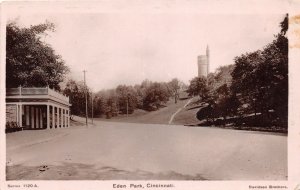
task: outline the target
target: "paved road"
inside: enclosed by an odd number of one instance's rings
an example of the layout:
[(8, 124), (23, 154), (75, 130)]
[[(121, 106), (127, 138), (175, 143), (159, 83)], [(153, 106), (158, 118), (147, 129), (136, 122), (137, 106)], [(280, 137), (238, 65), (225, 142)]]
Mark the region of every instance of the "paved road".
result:
[[(7, 134), (7, 141), (8, 179), (198, 179), (221, 180), (283, 180), (287, 179), (287, 137), (266, 133), (229, 130), (214, 128), (195, 128), (182, 126), (146, 124), (120, 123), (97, 121), (95, 125), (88, 128), (80, 127), (75, 127), (68, 129), (59, 129), (64, 135), (58, 138), (56, 132), (51, 141), (47, 136), (47, 141), (43, 142), (39, 139), (38, 143), (27, 145), (23, 141), (33, 141), (37, 131), (20, 132), (13, 134)], [(13, 139), (21, 138), (26, 147), (10, 148), (12, 146), (17, 147)], [(38, 133), (46, 133), (49, 131), (45, 130)]]

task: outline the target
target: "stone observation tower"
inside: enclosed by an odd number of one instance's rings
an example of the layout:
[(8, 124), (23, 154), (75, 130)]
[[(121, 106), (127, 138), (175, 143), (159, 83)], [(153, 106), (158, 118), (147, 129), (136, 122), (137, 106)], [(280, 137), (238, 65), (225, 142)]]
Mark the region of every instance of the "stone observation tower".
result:
[(199, 55), (198, 58), (198, 77), (207, 77), (209, 72), (209, 48), (207, 45), (206, 51), (206, 55)]

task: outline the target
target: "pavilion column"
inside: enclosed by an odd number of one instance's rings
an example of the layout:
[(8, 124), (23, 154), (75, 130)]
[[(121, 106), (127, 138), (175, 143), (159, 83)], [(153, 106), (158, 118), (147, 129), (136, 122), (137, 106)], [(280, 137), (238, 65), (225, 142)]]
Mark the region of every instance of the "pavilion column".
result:
[(63, 111), (61, 107), (60, 109), (60, 128), (64, 127), (63, 126), (63, 119), (62, 121)]
[(64, 127), (64, 109), (62, 108), (61, 112), (62, 112), (61, 116), (62, 128)]
[(70, 110), (68, 108), (68, 127), (70, 127)]
[(60, 110), (60, 109), (61, 108), (57, 107), (57, 128), (61, 127), (60, 126), (60, 119), (59, 121), (60, 117), (60, 112), (59, 114)]
[(66, 127), (68, 127), (68, 110), (66, 108), (66, 118), (65, 116), (66, 120)]
[(40, 128), (43, 128), (43, 109), (41, 108), (39, 108), (39, 115), (40, 119), (39, 117), (40, 121)]
[(34, 115), (34, 106), (31, 106), (31, 110), (30, 108), (31, 112), (31, 128), (35, 128)]
[(65, 126), (68, 127), (67, 122), (68, 124), (67, 113), (67, 108), (65, 111)]
[(64, 125), (64, 109), (62, 107), (61, 112), (61, 122), (62, 124), (61, 126), (63, 129)]
[(66, 123), (67, 119), (66, 116), (67, 118), (67, 111), (68, 110), (64, 109), (64, 126), (67, 127), (67, 121)]
[(63, 129), (64, 125), (64, 109), (62, 107), (61, 112), (61, 122), (62, 124), (61, 126)]
[(35, 118), (36, 128), (40, 128), (39, 123), (39, 109), (37, 106), (35, 109)]
[(22, 104), (18, 106), (20, 106), (19, 113), (19, 126), (22, 127), (22, 105)]
[(64, 109), (62, 107), (62, 119), (61, 117), (62, 121), (62, 127), (64, 127)]
[(50, 114), (50, 109), (48, 103), (47, 106), (47, 115), (46, 113), (47, 120), (46, 118), (47, 122), (47, 129), (50, 129), (50, 116), (49, 118)]
[(20, 105), (17, 104), (17, 119), (16, 117), (17, 121), (16, 119), (18, 125), (20, 126)]
[(55, 107), (55, 123), (57, 129), (58, 127), (58, 107)]
[(68, 127), (68, 110), (66, 108), (66, 117), (65, 115), (66, 123), (66, 127)]
[(26, 126), (29, 126), (30, 124), (30, 108), (29, 110), (30, 107), (29, 106), (25, 106), (25, 114)]
[(18, 125), (19, 123), (19, 106), (20, 105), (16, 104), (16, 121)]
[(55, 127), (55, 108), (56, 107), (52, 106), (52, 129), (56, 128)]

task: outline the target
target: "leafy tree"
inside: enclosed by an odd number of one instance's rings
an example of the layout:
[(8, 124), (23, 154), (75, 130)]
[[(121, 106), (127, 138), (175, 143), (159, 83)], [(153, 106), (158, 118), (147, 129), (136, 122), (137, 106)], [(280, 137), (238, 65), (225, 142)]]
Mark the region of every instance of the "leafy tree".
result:
[(218, 116), (222, 116), (226, 122), (227, 115), (228, 116), (232, 116), (236, 114), (239, 104), (238, 100), (235, 95), (231, 93), (230, 89), (227, 84), (225, 84), (221, 86), (215, 91), (217, 95), (216, 94), (216, 99), (215, 112), (216, 112)]
[(235, 58), (235, 67), (232, 73), (232, 83), (231, 88), (234, 94), (238, 96), (240, 100), (242, 105), (240, 110), (245, 114), (250, 112), (251, 113), (254, 107), (252, 103), (259, 98), (259, 90), (258, 83), (256, 75), (257, 68), (259, 64), (260, 64), (265, 60), (262, 56), (262, 51), (256, 51), (252, 53), (247, 53)]
[(281, 29), (281, 33), (279, 34), (283, 35), (286, 35), (287, 30), (288, 32), (289, 24), (289, 20), (288, 15), (287, 13), (284, 19), (280, 24)]
[(118, 109), (119, 105), (118, 102), (113, 97), (109, 98), (109, 99), (107, 103), (110, 109), (110, 111), (106, 114), (111, 113), (112, 113), (112, 115), (113, 117), (118, 116), (119, 112), (119, 107)]
[(127, 113), (127, 110), (129, 114), (133, 113), (135, 108), (136, 108), (137, 104), (137, 94), (134, 88), (129, 86), (123, 85), (119, 85), (116, 89), (116, 93), (118, 97), (119, 109), (123, 114)]
[[(275, 36), (275, 40), (269, 44), (263, 49), (252, 53), (248, 53), (235, 58), (236, 65), (232, 73), (232, 78), (233, 78), (231, 90), (238, 96), (241, 102), (240, 110), (244, 110), (244, 113), (253, 113), (260, 112), (262, 115), (262, 123), (265, 125), (271, 125), (271, 120), (275, 121), (276, 125), (279, 125), (287, 127), (288, 101), (288, 40), (285, 35), (288, 28), (288, 17), (286, 16), (281, 24), (280, 24), (282, 28), (280, 33)], [(273, 115), (270, 119), (270, 112), (275, 111), (275, 119)]]
[[(69, 96), (70, 102), (72, 104), (71, 109), (71, 114), (74, 115), (85, 115), (85, 105), (86, 107), (85, 100), (85, 87), (83, 83), (77, 82), (74, 80), (70, 79), (66, 84), (66, 86), (64, 90), (63, 89), (63, 94)], [(91, 93), (89, 89), (87, 89), (88, 97), (90, 97), (90, 93)], [(89, 107), (90, 109), (90, 106)]]
[(207, 84), (207, 79), (202, 77), (194, 77), (190, 82), (190, 84), (187, 90), (187, 91), (190, 96), (194, 96), (198, 95), (201, 99), (203, 102), (208, 96), (208, 94), (209, 90)]
[(107, 99), (106, 106), (107, 104), (106, 111), (106, 115), (108, 119), (110, 118), (118, 115), (118, 106), (117, 97), (113, 95), (111, 96)]
[(106, 107), (107, 107), (105, 99), (101, 95), (97, 94), (96, 94), (93, 100), (94, 101), (93, 103), (94, 107), (93, 111), (94, 109), (94, 115), (97, 116), (95, 117), (100, 116), (105, 114)]
[(46, 31), (54, 31), (54, 24), (49, 22), (24, 28), (19, 26), (14, 22), (7, 23), (6, 32), (6, 85), (8, 88), (21, 86), (31, 86), (40, 87), (48, 85), (57, 90), (61, 90), (59, 85), (64, 79), (64, 75), (68, 72), (68, 68), (60, 56), (56, 54), (52, 47), (41, 40), (42, 36), (47, 35)]
[(153, 110), (158, 109), (165, 103), (169, 100), (169, 96), (168, 91), (166, 86), (160, 83), (156, 82), (154, 82), (147, 88), (145, 92), (145, 96), (143, 100), (143, 105), (144, 109), (149, 110)]
[(175, 78), (171, 80), (167, 85), (170, 92), (174, 98), (175, 104), (177, 103), (179, 97), (179, 93), (181, 86), (181, 82), (176, 78)]
[(143, 101), (145, 94), (146, 88), (142, 88), (142, 85), (135, 85), (134, 87), (136, 94), (136, 108), (141, 109), (143, 109)]
[[(278, 118), (280, 124), (287, 126), (288, 112), (288, 40), (285, 35), (287, 28), (282, 28), (282, 32), (277, 35), (275, 40), (264, 49), (263, 55), (266, 61), (259, 66), (257, 75), (261, 74), (265, 71), (263, 76), (259, 82), (260, 86), (264, 94), (259, 100), (261, 101), (265, 108), (270, 110), (274, 110), (276, 115)], [(287, 17), (286, 17), (283, 22), (287, 22)]]
[(229, 65), (225, 66), (220, 66), (214, 73), (209, 75), (208, 78), (208, 85), (210, 90), (215, 90), (219, 88), (221, 86), (225, 84), (227, 84), (227, 86), (231, 86), (230, 85), (232, 81), (232, 77), (231, 74), (234, 68), (234, 65)]
[(119, 111), (119, 106), (118, 97), (115, 89), (108, 89), (110, 90), (105, 90), (98, 93), (99, 96), (103, 98), (102, 108), (103, 110), (101, 111), (105, 113), (107, 118), (109, 119), (110, 118), (118, 115)]

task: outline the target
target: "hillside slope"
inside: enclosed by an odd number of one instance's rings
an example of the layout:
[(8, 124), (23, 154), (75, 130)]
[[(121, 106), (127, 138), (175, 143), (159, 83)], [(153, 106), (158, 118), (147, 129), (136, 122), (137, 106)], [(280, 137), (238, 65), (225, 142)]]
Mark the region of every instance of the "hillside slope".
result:
[(171, 117), (177, 110), (183, 107), (188, 101), (188, 99), (180, 100), (179, 100), (177, 104), (174, 103), (174, 99), (171, 99), (168, 103), (167, 101), (166, 107), (160, 108), (161, 109), (155, 111), (135, 110), (133, 114), (128, 115), (128, 117), (125, 115), (120, 115), (116, 117), (114, 117), (110, 119), (99, 118), (95, 118), (95, 120), (113, 121), (120, 122), (136, 123), (155, 124), (168, 124)]
[(181, 109), (181, 111), (177, 113), (173, 120), (172, 124), (181, 125), (196, 125), (200, 122), (196, 117), (196, 115), (200, 107), (198, 103), (199, 100), (198, 97), (193, 97), (195, 98), (192, 98), (190, 103), (185, 107)]

